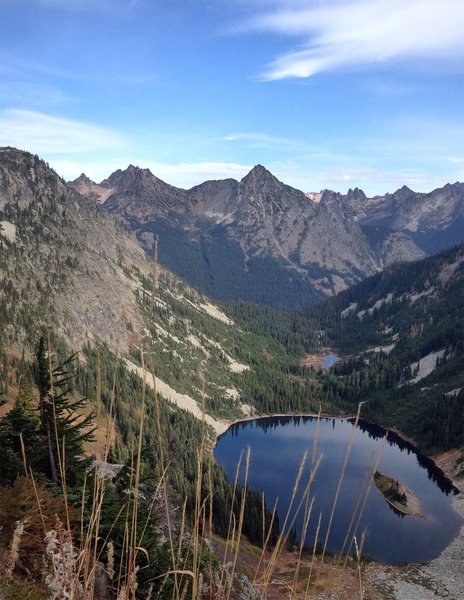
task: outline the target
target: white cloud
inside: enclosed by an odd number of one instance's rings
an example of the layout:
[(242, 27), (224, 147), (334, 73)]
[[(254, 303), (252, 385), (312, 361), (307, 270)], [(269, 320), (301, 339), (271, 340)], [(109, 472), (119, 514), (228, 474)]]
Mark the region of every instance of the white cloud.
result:
[(7, 109), (0, 111), (0, 146), (11, 146), (37, 154), (48, 161), (57, 172), (66, 179), (74, 179), (84, 172), (93, 180), (100, 181), (119, 168), (125, 168), (131, 163), (144, 168), (148, 168), (157, 176), (176, 186), (189, 188), (206, 180), (230, 178), (241, 179), (252, 167), (245, 164), (222, 161), (206, 161), (170, 163), (148, 159), (149, 152), (145, 150), (143, 158), (136, 142), (132, 142), (118, 132), (111, 129), (80, 121), (62, 118), (28, 110)]
[(243, 142), (252, 148), (262, 148), (285, 151), (300, 151), (309, 150), (310, 146), (304, 142), (294, 139), (255, 132), (243, 132), (230, 134), (224, 137), (223, 140), (229, 142)]
[(311, 177), (317, 180), (325, 181), (333, 185), (336, 191), (343, 191), (344, 188), (355, 187), (365, 188), (367, 185), (367, 191), (374, 190), (378, 193), (392, 192), (400, 186), (406, 185), (418, 191), (430, 191), (431, 187), (438, 183), (443, 186), (443, 181), (420, 171), (398, 170), (386, 170), (371, 168), (348, 168), (333, 169), (311, 173)]
[(166, 178), (168, 182), (178, 186), (188, 188), (208, 180), (226, 179), (229, 178), (240, 180), (251, 170), (252, 166), (236, 163), (216, 161), (206, 162), (182, 162), (177, 164), (143, 161), (142, 166), (147, 166), (155, 174), (162, 179)]
[(74, 154), (80, 152), (89, 152), (101, 150), (112, 150), (123, 147), (127, 142), (122, 136), (108, 129), (79, 121), (50, 116), (42, 113), (25, 110), (12, 109), (0, 110), (0, 146), (11, 146), (30, 151), (34, 153), (46, 155), (55, 154)]
[(26, 105), (30, 107), (32, 105), (36, 107), (41, 106), (59, 104), (70, 100), (70, 97), (64, 94), (61, 90), (46, 83), (36, 83), (25, 81), (7, 81), (5, 80), (0, 82), (0, 102), (7, 104), (13, 104), (17, 106)]
[(256, 16), (245, 24), (244, 29), (294, 36), (301, 40), (300, 48), (283, 54), (275, 59), (262, 74), (263, 79), (272, 80), (290, 77), (309, 77), (319, 72), (346, 67), (366, 65), (394, 60), (441, 59), (458, 64), (464, 56), (464, 40), (462, 25), (464, 21), (464, 2), (460, 0), (363, 0), (339, 0), (305, 3), (280, 0), (272, 4), (273, 8)]

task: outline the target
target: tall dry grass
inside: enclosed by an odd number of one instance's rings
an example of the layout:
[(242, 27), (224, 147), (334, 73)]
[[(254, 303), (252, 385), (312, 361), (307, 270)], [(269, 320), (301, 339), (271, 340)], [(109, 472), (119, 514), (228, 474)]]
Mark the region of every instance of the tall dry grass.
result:
[[(146, 350), (142, 345), (140, 352), (143, 375), (138, 432), (131, 445), (130, 470), (126, 503), (119, 511), (104, 538), (100, 535), (105, 499), (111, 490), (111, 485), (97, 467), (85, 477), (82, 490), (80, 521), (78, 528), (72, 526), (70, 515), (72, 511), (66, 486), (65, 447), (57, 448), (58, 466), (66, 517), (64, 522), (57, 520), (53, 527), (47, 529), (37, 484), (23, 452), (25, 472), (37, 503), (37, 512), (43, 525), (44, 553), (44, 584), (51, 598), (75, 600), (135, 600), (139, 598), (182, 600), (232, 600), (236, 598), (267, 598), (271, 592), (273, 578), (287, 550), (287, 542), (299, 516), (303, 516), (301, 538), (294, 555), (293, 573), (288, 577), (286, 594), (289, 599), (312, 598), (327, 558), (329, 540), (345, 474), (361, 413), (359, 406), (339, 476), (326, 531), (320, 540), (322, 515), (315, 514), (313, 489), (316, 476), (324, 457), (318, 450), (319, 426), (314, 437), (311, 455), (305, 453), (301, 461), (277, 541), (271, 548), (270, 541), (278, 505), (273, 506), (270, 524), (266, 527), (264, 496), (262, 502), (262, 547), (253, 572), (246, 577), (239, 573), (241, 555), (247, 545), (242, 533), (247, 499), (247, 487), (250, 464), (250, 450), (245, 451), (240, 458), (232, 486), (232, 508), (238, 499), (238, 512), (230, 511), (222, 561), (213, 558), (213, 488), (211, 472), (210, 449), (204, 418), (196, 462), (195, 501), (193, 515), (187, 515), (187, 500), (181, 503), (180, 516), (174, 522), (168, 475), (171, 465), (164, 453), (159, 402), (155, 387), (153, 395), (147, 394), (147, 377), (149, 373), (156, 387), (154, 349)], [(147, 403), (153, 397), (161, 472), (156, 491), (162, 498), (163, 515), (155, 514), (160, 508), (152, 504), (148, 512), (140, 512), (143, 438)], [(364, 597), (362, 553), (365, 537), (358, 529), (378, 462), (378, 457), (366, 477), (344, 541), (342, 553), (336, 561), (341, 569), (348, 568), (347, 558), (354, 546), (359, 599)], [(144, 546), (150, 519), (161, 519), (166, 525), (168, 566), (162, 574), (153, 576), (143, 590), (139, 588), (139, 557), (148, 555)], [(118, 366), (121, 354), (117, 351), (107, 419), (103, 462), (107, 462), (115, 428), (115, 409)], [(8, 579), (13, 577), (22, 537), (27, 533), (27, 519), (18, 523), (12, 538), (5, 574)], [(112, 535), (117, 526), (124, 531), (123, 544), (117, 562)], [(152, 271), (152, 306), (154, 319), (158, 276), (155, 245), (155, 259)], [(96, 389), (96, 411), (101, 414), (101, 383), (100, 364), (97, 360)], [(316, 533), (310, 549), (304, 545), (310, 523), (316, 523)], [(209, 483), (205, 495), (202, 485), (205, 480)], [(242, 469), (244, 484), (238, 485)], [(53, 374), (50, 362), (50, 379), (53, 386)], [(205, 563), (205, 551), (209, 558)]]
[[(169, 567), (143, 590), (138, 589), (139, 556), (145, 554), (144, 537), (150, 518), (161, 518), (158, 513), (139, 514), (141, 488), (142, 448), (147, 398), (146, 379), (148, 372), (155, 378), (154, 362), (151, 355), (140, 348), (144, 375), (139, 410), (139, 429), (132, 446), (128, 501), (125, 508), (117, 513), (112, 527), (124, 525), (124, 543), (117, 564), (110, 531), (103, 540), (99, 534), (105, 496), (111, 487), (104, 476), (85, 477), (83, 488), (79, 530), (71, 528), (70, 509), (66, 487), (62, 489), (66, 518), (44, 532), (44, 554), (48, 567), (43, 580), (51, 598), (68, 598), (74, 600), (105, 600), (113, 597), (119, 600), (134, 600), (145, 597), (202, 600), (231, 600), (242, 595), (246, 585), (248, 597), (265, 598), (269, 596), (274, 575), (287, 551), (287, 540), (299, 515), (304, 515), (300, 541), (294, 554), (293, 574), (288, 577), (288, 599), (310, 598), (317, 587), (327, 556), (330, 533), (337, 504), (342, 501), (340, 492), (360, 416), (359, 408), (345, 455), (325, 534), (320, 538), (322, 514), (315, 514), (313, 488), (316, 475), (324, 458), (318, 451), (318, 432), (313, 441), (312, 453), (306, 452), (302, 457), (277, 542), (271, 548), (269, 542), (277, 507), (273, 507), (270, 527), (266, 527), (263, 498), (262, 525), (263, 545), (253, 573), (246, 580), (239, 573), (240, 557), (248, 545), (242, 534), (247, 496), (246, 492), (250, 462), (250, 451), (243, 452), (238, 463), (232, 488), (232, 507), (238, 499), (238, 513), (231, 510), (222, 561), (213, 560), (212, 545), (213, 533), (213, 490), (211, 474), (210, 447), (205, 424), (197, 456), (194, 512), (189, 520), (184, 501), (180, 518), (173, 522), (168, 477), (170, 465), (163, 453), (161, 424), (159, 406), (154, 406), (160, 444), (161, 475), (158, 484), (164, 513), (161, 517), (166, 524)], [(348, 563), (348, 555), (354, 546), (359, 598), (364, 598), (362, 553), (365, 536), (359, 530), (359, 524), (380, 457), (378, 455), (365, 479), (345, 539), (342, 554), (335, 560), (341, 569), (352, 568)], [(18, 524), (13, 536), (5, 575), (12, 579), (22, 537), (27, 531), (27, 521)], [(109, 455), (110, 431), (114, 426), (113, 408), (116, 385), (113, 381), (107, 428), (107, 446), (103, 456)], [(41, 502), (33, 474), (28, 468), (28, 476), (37, 501), (37, 513), (43, 521)], [(310, 550), (303, 544), (311, 522), (317, 523), (316, 534)], [(61, 480), (65, 482), (64, 448), (59, 448), (59, 465)], [(92, 489), (86, 508), (91, 510), (85, 519), (84, 510), (90, 481)], [(202, 483), (209, 482), (206, 496), (202, 491)], [(203, 558), (206, 549), (209, 553), (209, 562), (205, 565)], [(243, 471), (243, 485), (237, 485)]]

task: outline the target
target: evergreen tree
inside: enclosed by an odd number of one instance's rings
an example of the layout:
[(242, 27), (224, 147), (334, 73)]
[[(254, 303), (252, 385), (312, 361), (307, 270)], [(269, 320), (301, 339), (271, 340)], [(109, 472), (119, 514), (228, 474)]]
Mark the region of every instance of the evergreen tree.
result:
[(44, 456), (43, 447), (43, 440), (37, 411), (33, 403), (32, 391), (28, 388), (20, 391), (13, 407), (0, 421), (0, 462), (2, 466), (0, 476), (0, 484), (12, 483), (18, 475), (24, 474), (25, 468), (22, 458), (23, 449), (27, 466), (35, 470), (43, 461)]
[(35, 382), (39, 391), (39, 403), (42, 434), (46, 441), (48, 458), (46, 469), (46, 473), (55, 485), (60, 485), (64, 476), (71, 485), (76, 483), (89, 465), (90, 459), (83, 457), (84, 442), (92, 440), (93, 430), (91, 426), (94, 416), (92, 412), (84, 416), (83, 412), (86, 402), (85, 398), (72, 393), (72, 365), (76, 358), (75, 354), (57, 366), (53, 367), (51, 352), (46, 343), (45, 338), (41, 337), (36, 354), (35, 373)]

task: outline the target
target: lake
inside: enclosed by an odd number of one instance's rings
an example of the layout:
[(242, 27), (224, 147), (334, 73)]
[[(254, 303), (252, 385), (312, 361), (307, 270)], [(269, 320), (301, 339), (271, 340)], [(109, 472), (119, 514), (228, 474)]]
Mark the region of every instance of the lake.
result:
[[(361, 422), (357, 426), (334, 512), (328, 539), (328, 548), (335, 553), (343, 551), (353, 553), (353, 536), (359, 541), (365, 531), (364, 554), (390, 564), (418, 563), (434, 559), (457, 536), (463, 520), (453, 508), (452, 499), (455, 489), (431, 460), (421, 454), (410, 444), (390, 432), (388, 441), (384, 441), (385, 429)], [(268, 505), (271, 509), (278, 498), (278, 516), (282, 527), (303, 454), (307, 450), (308, 456), (300, 489), (304, 489), (309, 479), (315, 438), (317, 442), (315, 461), (322, 454), (309, 494), (309, 502), (314, 499), (305, 542), (309, 546), (313, 544), (319, 518), (322, 523), (317, 541), (324, 542), (348, 445), (353, 429), (352, 421), (341, 419), (320, 419), (309, 417), (272, 417), (235, 424), (220, 437), (214, 451), (215, 459), (223, 465), (232, 481), (242, 451), (251, 448), (251, 457), (248, 482), (252, 489), (264, 491)], [(392, 509), (369, 477), (376, 465), (380, 472), (398, 480), (413, 492), (420, 502), (422, 516), (401, 515)], [(298, 540), (303, 529), (305, 505), (295, 521)], [(244, 469), (239, 480), (243, 483)]]

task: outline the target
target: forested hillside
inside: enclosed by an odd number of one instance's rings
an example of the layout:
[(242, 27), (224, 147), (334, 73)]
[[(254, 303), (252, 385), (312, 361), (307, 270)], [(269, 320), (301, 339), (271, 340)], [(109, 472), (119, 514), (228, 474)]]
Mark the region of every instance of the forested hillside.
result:
[[(259, 492), (234, 486), (209, 454), (215, 439), (233, 420), (275, 413), (323, 413), (327, 415), (354, 415), (361, 401), (364, 418), (401, 430), (428, 453), (464, 446), (463, 382), (464, 246), (415, 263), (395, 265), (329, 300), (294, 315), (242, 302), (216, 304), (159, 265), (156, 259), (146, 257), (132, 236), (97, 205), (71, 189), (40, 158), (9, 148), (0, 152), (0, 390), (1, 394), (0, 421), (0, 566), (6, 574), (8, 595), (18, 584), (20, 597), (45, 598), (59, 583), (51, 574), (53, 547), (67, 547), (71, 576), (62, 589), (82, 586), (91, 598), (100, 579), (107, 598), (192, 597), (217, 598), (251, 597), (255, 591), (247, 577), (236, 577), (227, 560), (221, 565), (211, 541), (217, 534), (228, 538), (232, 560), (242, 533), (252, 544), (280, 550), (279, 526)], [(308, 367), (304, 355), (322, 356), (332, 349), (342, 359), (329, 370)], [(20, 538), (27, 534), (12, 554), (12, 540)], [(50, 571), (43, 577), (44, 563)]]
[[(0, 519), (4, 534), (0, 549), (1, 565), (6, 560), (6, 579), (25, 574), (38, 588), (19, 587), (19, 593), (43, 597), (40, 586), (75, 596), (77, 588), (94, 589), (96, 574), (92, 566), (95, 553), (111, 554), (119, 576), (105, 583), (110, 598), (119, 594), (156, 593), (170, 597), (180, 582), (168, 572), (190, 568), (199, 576), (208, 564), (216, 570), (219, 563), (203, 539), (205, 525), (227, 538), (232, 513), (240, 518), (240, 530), (253, 543), (263, 544), (263, 526), (272, 544), (278, 530), (259, 493), (233, 488), (223, 472), (210, 458), (209, 450), (216, 434), (226, 426), (221, 419), (242, 417), (255, 410), (241, 399), (242, 376), (251, 366), (240, 361), (260, 353), (268, 357), (280, 347), (275, 341), (239, 330), (235, 323), (203, 296), (144, 256), (133, 238), (96, 205), (68, 188), (38, 157), (7, 148), (1, 154), (0, 256), (3, 282), (0, 294), (1, 407), (0, 428)], [(69, 556), (67, 581), (43, 580), (40, 564), (48, 560), (45, 533), (62, 544), (71, 538), (86, 560), (82, 563)], [(11, 559), (4, 558), (15, 535), (20, 537), (25, 530), (27, 536)], [(187, 530), (202, 536), (200, 545), (191, 549)], [(184, 595), (193, 582), (181, 583)], [(210, 570), (208, 586), (214, 586)], [(143, 551), (135, 548), (143, 540)]]
[(387, 426), (398, 428), (411, 437), (428, 452), (463, 446), (464, 439), (464, 245), (457, 247), (421, 261), (393, 266), (382, 273), (369, 278), (331, 300), (310, 309), (302, 316), (318, 322), (325, 333), (326, 343), (333, 346), (344, 359), (322, 378), (324, 391), (341, 407), (352, 407), (364, 400), (363, 413), (365, 417)]

